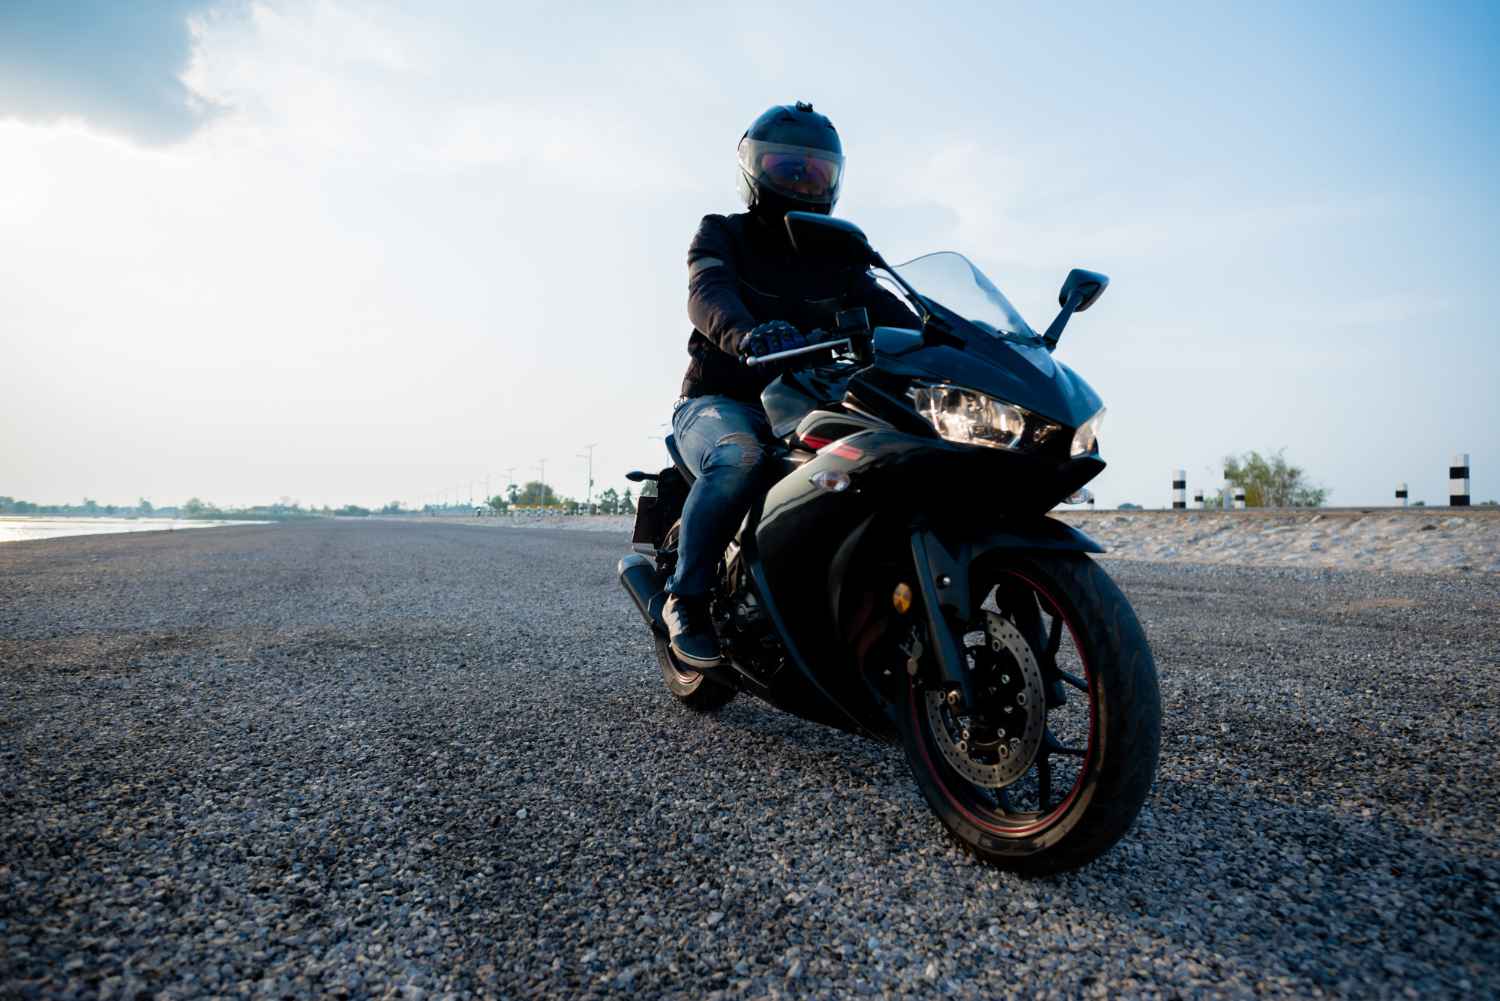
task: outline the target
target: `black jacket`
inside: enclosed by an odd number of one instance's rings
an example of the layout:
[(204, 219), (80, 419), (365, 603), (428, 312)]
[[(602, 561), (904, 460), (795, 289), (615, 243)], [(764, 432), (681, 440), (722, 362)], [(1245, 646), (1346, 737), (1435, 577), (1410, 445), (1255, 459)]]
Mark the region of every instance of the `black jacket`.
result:
[(741, 337), (754, 326), (773, 320), (786, 321), (803, 332), (831, 328), (836, 311), (859, 306), (867, 308), (872, 326), (918, 327), (918, 317), (895, 296), (880, 287), (864, 269), (838, 269), (811, 265), (798, 258), (788, 239), (775, 233), (749, 212), (730, 216), (708, 215), (703, 219), (688, 252), (689, 282), (688, 314), (695, 327), (687, 346), (691, 359), (682, 388), (683, 396), (721, 395), (758, 405), (762, 391), (775, 375), (742, 365), (737, 354)]

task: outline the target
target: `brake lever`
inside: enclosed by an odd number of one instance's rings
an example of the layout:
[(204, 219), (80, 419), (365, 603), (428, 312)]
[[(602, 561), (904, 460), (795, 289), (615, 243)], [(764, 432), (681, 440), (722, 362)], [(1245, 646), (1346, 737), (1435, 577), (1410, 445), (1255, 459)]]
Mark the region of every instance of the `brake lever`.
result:
[(774, 363), (789, 358), (819, 351), (831, 350), (840, 346), (852, 347), (852, 341), (848, 338), (814, 344), (762, 356), (751, 356), (746, 358), (745, 363), (748, 367)]

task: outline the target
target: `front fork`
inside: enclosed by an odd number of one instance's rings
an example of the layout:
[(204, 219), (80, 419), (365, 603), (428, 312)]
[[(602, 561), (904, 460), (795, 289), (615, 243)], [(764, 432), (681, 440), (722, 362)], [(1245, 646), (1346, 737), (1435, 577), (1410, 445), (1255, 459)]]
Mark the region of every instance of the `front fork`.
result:
[(933, 653), (938, 681), (952, 703), (956, 694), (958, 704), (967, 707), (976, 705), (967, 659), (960, 642), (962, 633), (956, 633), (950, 624), (948, 616), (963, 624), (972, 618), (966, 566), (959, 566), (939, 541), (919, 525), (912, 529), (909, 537), (912, 559), (925, 618), (928, 648)]
[[(911, 642), (916, 649), (906, 648), (910, 659), (909, 670), (913, 675), (922, 652), (932, 652), (936, 678), (951, 705), (960, 708), (977, 706), (967, 657), (960, 641), (975, 617), (969, 583), (969, 554), (966, 546), (956, 560), (933, 534), (919, 525), (911, 530), (909, 538), (913, 564), (922, 601), (926, 636), (920, 639), (913, 635)], [(1054, 659), (1063, 625), (1060, 619), (1053, 620), (1050, 635), (1043, 628), (1034, 603), (1004, 601), (1005, 593), (998, 596), (1038, 658), (1046, 687), (1048, 711), (1067, 704), (1066, 685)]]

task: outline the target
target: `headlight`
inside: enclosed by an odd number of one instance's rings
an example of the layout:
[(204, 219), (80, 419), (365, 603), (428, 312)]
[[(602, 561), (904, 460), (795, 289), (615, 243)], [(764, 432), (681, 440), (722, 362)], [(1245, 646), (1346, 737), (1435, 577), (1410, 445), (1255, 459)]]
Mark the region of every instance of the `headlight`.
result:
[(1070, 449), (1070, 456), (1074, 457), (1091, 453), (1097, 450), (1097, 432), (1108, 410), (1102, 408), (1077, 429), (1073, 438)]
[(1061, 429), (1059, 425), (1016, 405), (970, 390), (944, 383), (916, 383), (909, 392), (916, 410), (929, 420), (942, 438), (959, 443), (979, 445), (1019, 452), (1031, 451)]

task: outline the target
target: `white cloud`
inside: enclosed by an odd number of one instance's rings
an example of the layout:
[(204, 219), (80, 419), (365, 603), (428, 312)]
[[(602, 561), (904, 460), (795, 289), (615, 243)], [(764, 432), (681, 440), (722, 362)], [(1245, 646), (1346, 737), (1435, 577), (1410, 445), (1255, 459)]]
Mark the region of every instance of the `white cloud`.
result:
[(315, 0), (306, 4), (253, 5), (245, 17), (220, 12), (194, 21), (194, 56), (182, 80), (200, 101), (226, 111), (203, 139), (222, 142), (226, 132), (247, 132), (350, 170), (444, 174), (488, 166), (519, 164), (541, 169), (562, 180), (617, 191), (627, 189), (641, 173), (678, 187), (692, 180), (661, 147), (638, 141), (627, 121), (600, 101), (585, 103), (550, 96), (539, 67), (504, 53), (486, 60), (486, 73), (474, 75), (475, 45), (455, 31), (437, 29), (422, 19), (388, 9), (358, 10), (337, 3)]

